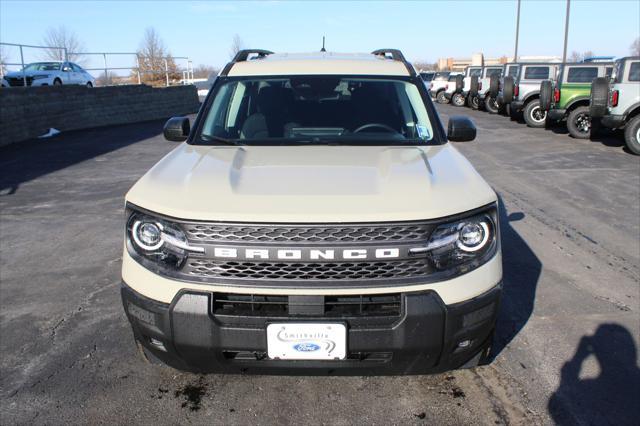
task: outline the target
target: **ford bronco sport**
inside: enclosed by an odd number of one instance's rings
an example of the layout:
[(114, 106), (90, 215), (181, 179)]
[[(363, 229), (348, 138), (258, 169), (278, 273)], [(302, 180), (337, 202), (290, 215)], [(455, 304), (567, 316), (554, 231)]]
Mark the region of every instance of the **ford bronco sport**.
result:
[(593, 84), (591, 95), (590, 113), (592, 117), (600, 120), (602, 126), (615, 129), (624, 128), (625, 143), (630, 151), (636, 155), (640, 155), (640, 57), (625, 57), (616, 61), (612, 77), (613, 83), (607, 78), (598, 78)]
[[(614, 64), (603, 62), (593, 62), (591, 63), (584, 63), (566, 64), (562, 66), (559, 77), (554, 86), (553, 80), (545, 80), (540, 83), (540, 107), (543, 111), (547, 111), (547, 121), (562, 121), (566, 119), (566, 126), (571, 136), (578, 139), (588, 139), (592, 131), (592, 121), (589, 114), (589, 104), (591, 88), (593, 80), (599, 77), (610, 77)], [(593, 121), (594, 129), (597, 121)]]
[(436, 372), (483, 363), (491, 345), (502, 286), (502, 270), (497, 195), (450, 142), (475, 139), (475, 125), (465, 117), (450, 117), (446, 133), (421, 79), (399, 50), (386, 49), (363, 55), (322, 52), (309, 54), (276, 54), (263, 50), (243, 50), (221, 71), (192, 125), (187, 117), (174, 117), (164, 126), (165, 139), (183, 142), (151, 169), (127, 192), (121, 295), (136, 343), (146, 359), (189, 371), (303, 374), (402, 374)]

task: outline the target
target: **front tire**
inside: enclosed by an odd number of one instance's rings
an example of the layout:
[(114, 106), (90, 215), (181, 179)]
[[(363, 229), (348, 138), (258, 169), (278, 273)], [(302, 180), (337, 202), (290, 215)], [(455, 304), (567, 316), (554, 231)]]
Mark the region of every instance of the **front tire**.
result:
[(445, 95), (445, 91), (443, 90), (442, 90), (436, 94), (436, 101), (441, 104), (448, 104), (449, 102)]
[(455, 93), (452, 98), (451, 101), (456, 107), (461, 107), (465, 105), (465, 98), (463, 94), (461, 93)]
[(490, 96), (486, 96), (488, 97), (485, 97), (484, 106), (486, 111), (491, 114), (497, 114), (499, 111), (499, 106), (497, 102), (497, 99)]
[(523, 113), (525, 122), (529, 127), (536, 128), (544, 128), (546, 123), (547, 112), (540, 108), (540, 103), (539, 99), (534, 99), (527, 103), (524, 109)]
[(478, 96), (469, 96), (468, 103), (470, 108), (471, 108), (474, 110), (478, 110), (479, 108), (479, 100)]
[(56, 86), (60, 86), (62, 85), (62, 81), (61, 80), (56, 78), (53, 82), (53, 85)]
[(631, 152), (636, 155), (640, 155), (640, 115), (635, 117), (627, 123), (624, 134), (625, 140), (626, 145)]
[(589, 112), (589, 106), (580, 106), (571, 111), (567, 118), (567, 128), (571, 136), (577, 139), (586, 139), (590, 138), (592, 130), (592, 121)]

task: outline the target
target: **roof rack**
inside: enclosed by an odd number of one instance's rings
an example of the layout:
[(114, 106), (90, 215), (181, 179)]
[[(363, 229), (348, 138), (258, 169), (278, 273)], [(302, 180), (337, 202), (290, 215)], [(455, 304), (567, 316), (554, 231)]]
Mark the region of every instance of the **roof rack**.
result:
[(397, 61), (403, 62), (408, 71), (411, 76), (416, 76), (416, 72), (414, 68), (406, 59), (402, 53), (399, 49), (377, 49), (370, 53), (377, 56), (388, 57), (389, 54), (392, 60)]
[(259, 49), (244, 49), (237, 52), (233, 59), (226, 65), (220, 74), (222, 76), (226, 76), (232, 67), (235, 63), (247, 61), (250, 55), (254, 54), (258, 56), (260, 59), (275, 53), (269, 50)]

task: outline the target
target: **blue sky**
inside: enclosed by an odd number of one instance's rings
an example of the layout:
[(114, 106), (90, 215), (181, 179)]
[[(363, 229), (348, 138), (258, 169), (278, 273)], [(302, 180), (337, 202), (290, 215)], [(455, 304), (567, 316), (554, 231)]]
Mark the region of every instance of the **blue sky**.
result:
[[(234, 34), (239, 34), (246, 46), (265, 48), (277, 51), (307, 51), (320, 49), (322, 35), (326, 35), (328, 50), (361, 52), (383, 47), (399, 47), (410, 60), (434, 62), (439, 56), (469, 57), (472, 53), (482, 51), (487, 57), (513, 54), (516, 6), (515, 0), (481, 1), (341, 2), (337, 1), (311, 2), (270, 1), (260, 2), (202, 2), (48, 1), (44, 2), (0, 0), (0, 42), (39, 44), (47, 27), (63, 25), (75, 32), (89, 51), (136, 51), (146, 27), (154, 27), (174, 56), (190, 56), (195, 64), (222, 66), (229, 58), (229, 49)], [(628, 55), (631, 42), (640, 34), (640, 2), (636, 0), (622, 1), (597, 1), (573, 0), (568, 52), (591, 50), (600, 55)], [(561, 55), (563, 42), (565, 1), (530, 0), (522, 3), (519, 54), (524, 55)], [(27, 61), (40, 59), (34, 51), (27, 51)]]

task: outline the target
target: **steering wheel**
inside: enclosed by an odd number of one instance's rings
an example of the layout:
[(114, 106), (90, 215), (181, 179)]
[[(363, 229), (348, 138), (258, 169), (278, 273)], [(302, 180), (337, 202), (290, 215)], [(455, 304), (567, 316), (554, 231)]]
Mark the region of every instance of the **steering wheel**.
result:
[(395, 133), (399, 133), (396, 130), (389, 126), (385, 124), (379, 123), (370, 123), (361, 126), (354, 130), (353, 133), (357, 133), (371, 128), (376, 128), (385, 130), (389, 132)]

